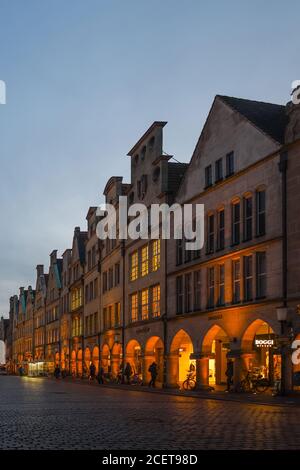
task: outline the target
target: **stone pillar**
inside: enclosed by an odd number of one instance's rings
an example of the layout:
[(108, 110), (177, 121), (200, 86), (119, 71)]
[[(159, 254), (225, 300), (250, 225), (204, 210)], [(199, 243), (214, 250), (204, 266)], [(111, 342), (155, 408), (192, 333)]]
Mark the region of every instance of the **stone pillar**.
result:
[(285, 383), (286, 393), (288, 394), (292, 392), (293, 390), (293, 366), (292, 359), (291, 354), (292, 356), (292, 351), (290, 347), (286, 347), (285, 350), (284, 361), (285, 359)]
[(113, 376), (116, 377), (118, 376), (120, 369), (120, 356), (118, 355), (111, 355), (111, 371)]
[(254, 358), (255, 352), (251, 351), (247, 351), (249, 352), (242, 352), (241, 355), (242, 361), (242, 365), (243, 371), (249, 371), (250, 367), (250, 360)]
[(242, 351), (239, 349), (231, 349), (227, 354), (227, 358), (233, 360), (234, 364), (234, 367), (233, 384), (235, 390), (236, 388), (241, 381), (243, 377), (243, 366)]
[(169, 388), (179, 388), (178, 379), (179, 381), (179, 357), (178, 353), (172, 353), (166, 356), (167, 364), (167, 382), (166, 387)]
[(214, 388), (209, 385), (209, 359), (213, 357), (213, 355), (211, 354), (199, 353), (194, 353), (190, 355), (190, 359), (196, 361), (196, 390), (214, 390), (212, 389)]

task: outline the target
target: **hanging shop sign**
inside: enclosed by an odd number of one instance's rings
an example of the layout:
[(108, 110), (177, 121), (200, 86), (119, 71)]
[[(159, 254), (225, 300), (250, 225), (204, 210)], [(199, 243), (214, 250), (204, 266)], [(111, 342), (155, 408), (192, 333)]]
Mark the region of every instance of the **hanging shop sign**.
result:
[(275, 346), (275, 339), (273, 335), (257, 335), (254, 340), (254, 346), (257, 348), (271, 348)]

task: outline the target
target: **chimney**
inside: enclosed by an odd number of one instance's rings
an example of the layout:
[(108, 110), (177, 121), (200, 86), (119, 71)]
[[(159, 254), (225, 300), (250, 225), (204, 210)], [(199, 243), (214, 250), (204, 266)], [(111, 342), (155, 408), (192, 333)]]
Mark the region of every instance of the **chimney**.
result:
[(44, 265), (38, 265), (36, 266), (37, 276), (38, 278), (42, 275), (44, 274)]
[(288, 122), (287, 122), (285, 134), (285, 143), (291, 143), (295, 141), (300, 138), (300, 104), (294, 104), (293, 102), (289, 102), (286, 106), (286, 114)]
[(55, 263), (57, 259), (57, 250), (53, 250), (51, 254), (50, 255), (50, 262), (51, 264), (55, 264)]

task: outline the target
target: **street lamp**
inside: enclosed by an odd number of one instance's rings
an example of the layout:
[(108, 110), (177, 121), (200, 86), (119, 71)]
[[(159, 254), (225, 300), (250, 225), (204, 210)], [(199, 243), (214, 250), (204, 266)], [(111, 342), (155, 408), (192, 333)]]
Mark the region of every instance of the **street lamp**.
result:
[(284, 336), (285, 326), (287, 319), (288, 310), (287, 307), (283, 306), (282, 307), (278, 307), (276, 310), (278, 322), (279, 320), (281, 327), (281, 339), (280, 343), (281, 347), (280, 349), (281, 353), (281, 378), (280, 395), (284, 396), (286, 392), (285, 373), (285, 347)]
[(276, 310), (277, 314), (277, 318), (281, 325), (281, 335), (285, 334), (284, 333), (284, 328), (285, 322), (286, 324), (288, 310), (287, 307), (281, 306), (283, 307), (278, 307)]

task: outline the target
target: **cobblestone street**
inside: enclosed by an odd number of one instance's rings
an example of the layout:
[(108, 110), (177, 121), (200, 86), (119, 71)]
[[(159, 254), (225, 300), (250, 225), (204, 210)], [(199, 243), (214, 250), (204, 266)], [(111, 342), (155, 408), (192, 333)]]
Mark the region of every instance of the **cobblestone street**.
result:
[(126, 391), (59, 381), (13, 377), (0, 377), (0, 390), (1, 394), (0, 409), (0, 449), (158, 449), (300, 449), (300, 408), (292, 406), (272, 406), (226, 402), (165, 395)]

